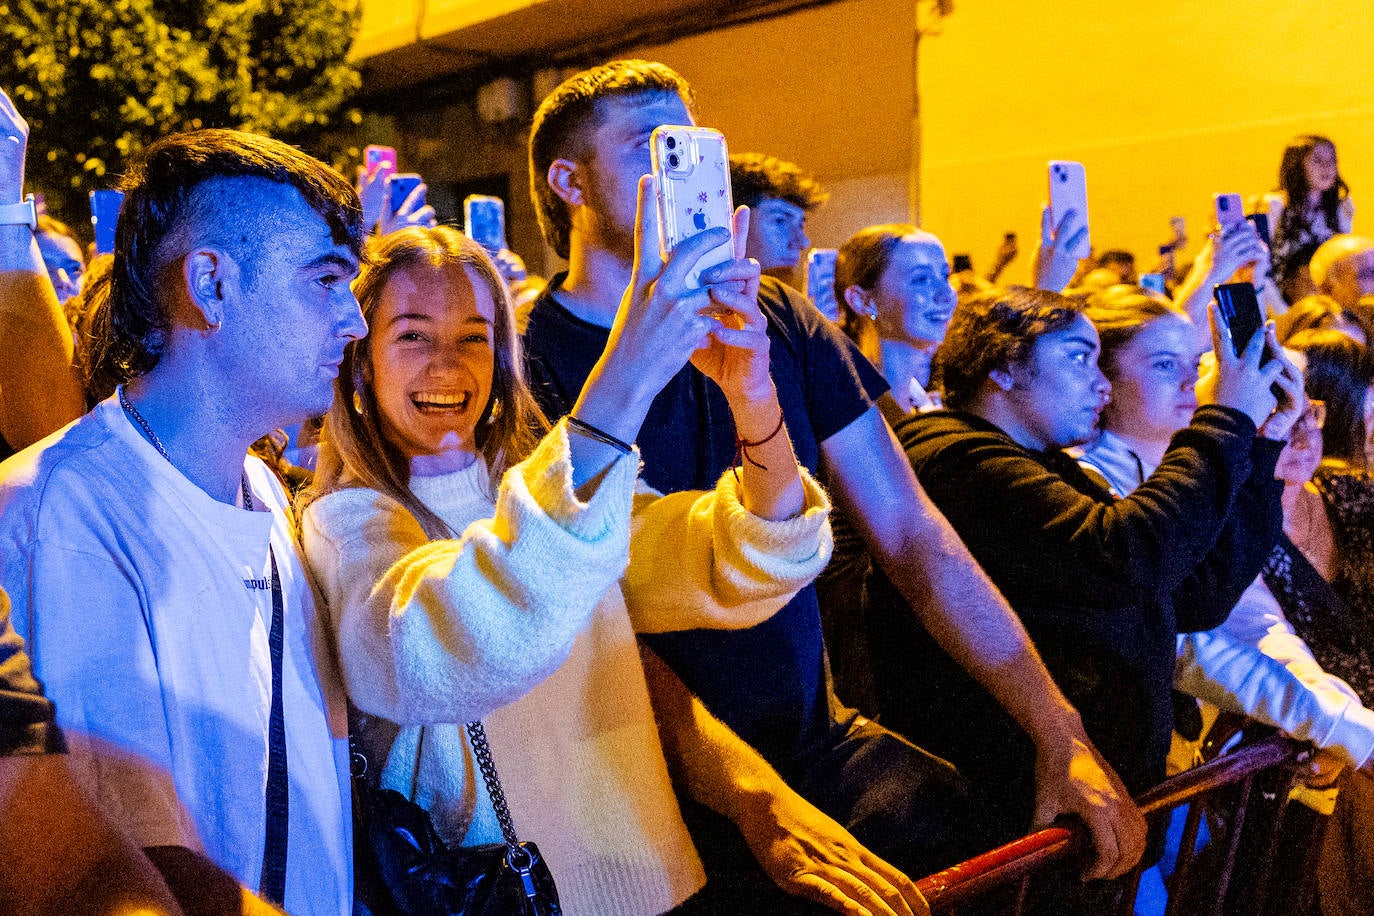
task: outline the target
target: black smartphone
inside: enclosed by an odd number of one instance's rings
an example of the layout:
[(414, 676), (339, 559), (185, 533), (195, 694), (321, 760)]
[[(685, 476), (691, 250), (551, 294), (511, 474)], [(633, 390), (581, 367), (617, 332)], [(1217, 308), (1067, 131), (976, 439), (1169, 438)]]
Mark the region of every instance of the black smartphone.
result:
[(952, 262), (952, 273), (958, 273), (967, 272), (972, 270), (971, 257), (967, 254), (954, 254)]
[(1254, 285), (1248, 282), (1221, 284), (1213, 288), (1222, 318), (1230, 330), (1234, 349), (1237, 357), (1243, 352), (1256, 332), (1263, 326), (1264, 318), (1256, 293)]
[(1245, 218), (1253, 224), (1256, 229), (1259, 236), (1266, 246), (1271, 245), (1271, 239), (1268, 215), (1264, 213), (1249, 214)]

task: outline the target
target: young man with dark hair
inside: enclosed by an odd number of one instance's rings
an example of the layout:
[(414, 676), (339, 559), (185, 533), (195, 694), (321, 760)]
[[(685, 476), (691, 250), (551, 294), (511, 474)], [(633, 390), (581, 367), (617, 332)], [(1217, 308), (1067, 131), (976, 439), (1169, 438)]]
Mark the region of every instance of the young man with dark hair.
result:
[(751, 219), (746, 249), (749, 256), (759, 261), (762, 270), (787, 282), (793, 282), (802, 255), (812, 245), (806, 231), (806, 216), (826, 202), (830, 196), (813, 177), (795, 164), (759, 153), (743, 153), (730, 155), (731, 186), (735, 204), (750, 207)]
[[(832, 491), (851, 513), (868, 544), (948, 650), (992, 690), (1032, 735), (1039, 754), (1038, 821), (1066, 812), (1080, 813), (1092, 828), (1098, 851), (1091, 874), (1119, 874), (1135, 862), (1143, 847), (1144, 823), (1115, 778), (1102, 769), (1074, 711), (1053, 684), (1015, 617), (921, 491), (872, 400), (887, 389), (881, 378), (828, 322), (796, 293), (765, 277), (758, 296), (772, 342), (771, 371), (798, 458), (814, 472), (822, 468)], [(715, 713), (765, 756), (794, 787), (876, 852), (915, 875), (966, 851), (958, 790), (945, 765), (873, 723), (837, 707), (830, 692), (814, 588), (808, 587), (772, 619), (752, 629), (722, 634), (697, 632), (647, 639)], [(690, 88), (671, 68), (644, 61), (618, 61), (574, 76), (551, 94), (536, 114), (530, 140), (532, 189), (546, 239), (570, 264), (532, 308), (526, 338), (534, 389), (552, 418), (567, 413), (603, 348), (632, 270), (636, 188), (649, 169), (648, 137), (661, 124), (692, 124)], [(701, 486), (732, 465), (739, 446), (720, 391), (689, 366), (656, 399), (639, 437), (647, 482), (666, 493)]]
[[(946, 409), (913, 416), (896, 427), (920, 483), (1018, 613), (1057, 681), (1082, 713), (1088, 734), (1134, 794), (1162, 781), (1172, 728), (1171, 703), (1176, 634), (1181, 630), (1206, 630), (1221, 623), (1262, 566), (1280, 530), (1280, 483), (1273, 479), (1274, 464), (1302, 400), (1300, 375), (1283, 359), (1260, 366), (1265, 340), (1276, 347), (1272, 328), (1237, 358), (1223, 329), (1216, 371), (1199, 389), (1201, 403), (1190, 426), (1176, 435), (1161, 468), (1128, 498), (1118, 500), (1061, 450), (1090, 441), (1111, 388), (1098, 366), (1099, 337), (1080, 300), (1047, 291), (1017, 288), (987, 292), (960, 304), (933, 364)], [(910, 621), (909, 599), (879, 575), (872, 588), (875, 675), (886, 721), (953, 760), (995, 812), (1005, 839), (1027, 817), (1036, 756), (1011, 720)], [(1278, 378), (1286, 400), (1277, 412), (1270, 386)]]
[(113, 352), (133, 379), (85, 417), (0, 465), (0, 582), (14, 601), (14, 618), (67, 737), (71, 769), (99, 808), (168, 871), (181, 871), (200, 849), (235, 878), (295, 913), (343, 916), (352, 910), (346, 729), (341, 690), (327, 650), (315, 638), (316, 601), (297, 552), (286, 494), (266, 465), (247, 454), (250, 443), (277, 427), (325, 412), (345, 344), (366, 331), (349, 283), (357, 271), (363, 234), (360, 206), (352, 188), (322, 163), (280, 142), (234, 131), (206, 130), (163, 138), (149, 147), (124, 179), (126, 197), (117, 235), (110, 304)]

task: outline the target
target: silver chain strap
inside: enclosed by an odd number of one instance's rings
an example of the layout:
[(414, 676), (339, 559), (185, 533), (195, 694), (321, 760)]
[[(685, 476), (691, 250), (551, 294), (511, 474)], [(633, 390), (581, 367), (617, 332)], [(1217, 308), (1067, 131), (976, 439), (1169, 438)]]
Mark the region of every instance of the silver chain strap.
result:
[(499, 779), (482, 722), (478, 721), (465, 724), (474, 754), (490, 797), (510, 855), (524, 857), (528, 855), (520, 846), (511, 815)]

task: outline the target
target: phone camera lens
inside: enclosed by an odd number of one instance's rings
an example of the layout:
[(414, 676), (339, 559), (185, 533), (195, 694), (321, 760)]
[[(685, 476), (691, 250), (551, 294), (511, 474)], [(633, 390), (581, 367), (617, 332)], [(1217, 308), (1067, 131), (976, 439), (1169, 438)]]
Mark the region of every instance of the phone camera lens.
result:
[(680, 157), (675, 153), (670, 155), (666, 158), (670, 167), (676, 169), (680, 164)]
[(670, 135), (665, 139), (665, 146), (670, 150), (675, 149), (677, 145), (677, 140), (674, 136)]

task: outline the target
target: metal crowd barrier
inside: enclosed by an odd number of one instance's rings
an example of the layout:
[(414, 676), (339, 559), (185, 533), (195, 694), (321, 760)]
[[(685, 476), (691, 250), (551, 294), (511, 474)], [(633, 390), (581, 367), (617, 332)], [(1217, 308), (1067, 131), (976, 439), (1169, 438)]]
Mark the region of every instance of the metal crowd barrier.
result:
[[(1301, 776), (1299, 766), (1311, 758), (1311, 746), (1277, 735), (1237, 748), (1169, 779), (1140, 796), (1136, 801), (1151, 824), (1168, 818), (1178, 806), (1189, 805), (1181, 846), (1169, 887), (1168, 916), (1185, 912), (1182, 901), (1187, 898), (1187, 915), (1221, 914), (1239, 864), (1260, 885), (1244, 887), (1249, 901), (1267, 900), (1269, 867), (1279, 850), (1279, 840), (1291, 793)], [(1045, 828), (920, 880), (918, 884), (935, 914), (984, 913), (993, 894), (1004, 904), (996, 911), (1022, 913), (1034, 880), (1057, 868), (1076, 867), (1089, 850), (1087, 829), (1077, 824)], [(1269, 822), (1251, 825), (1269, 840), (1257, 859), (1240, 861), (1241, 840), (1256, 791), (1256, 779), (1272, 775), (1278, 780), (1269, 792), (1277, 810), (1263, 812)], [(1214, 820), (1225, 828), (1210, 839), (1224, 855), (1203, 874), (1197, 870), (1195, 847), (1202, 816), (1208, 810), (1223, 817)], [(1138, 867), (1113, 883), (1116, 900), (1109, 912), (1132, 914), (1143, 865)], [(1202, 897), (1188, 882), (1197, 871), (1200, 881), (1212, 882)], [(1311, 843), (1303, 871), (1310, 875), (1316, 843)], [(1279, 891), (1290, 895), (1294, 889), (1286, 886)], [(1223, 798), (1220, 794), (1232, 787), (1237, 789)]]

